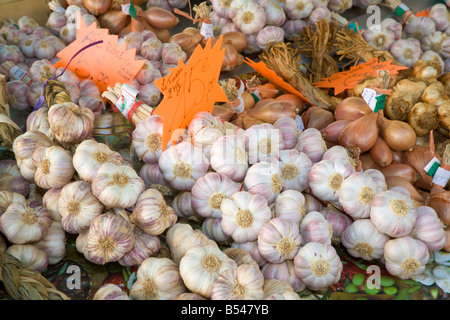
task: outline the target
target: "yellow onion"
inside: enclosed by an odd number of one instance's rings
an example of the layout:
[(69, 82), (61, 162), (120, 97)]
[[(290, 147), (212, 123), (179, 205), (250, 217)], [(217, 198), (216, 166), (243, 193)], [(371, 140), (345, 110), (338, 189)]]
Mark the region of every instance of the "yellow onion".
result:
[(383, 138), (383, 137), (379, 135), (375, 143), (369, 151), (372, 158), (375, 163), (382, 167), (384, 167), (389, 166), (392, 162), (392, 152), (389, 146)]
[(237, 65), (238, 63), (238, 52), (234, 46), (230, 44), (226, 44), (221, 46), (225, 49), (221, 70), (225, 72), (233, 70)]
[(304, 124), (306, 128), (315, 128), (319, 130), (323, 129), (335, 121), (334, 114), (330, 111), (317, 106), (312, 106), (303, 113), (302, 118)]
[(361, 153), (363, 153), (371, 149), (375, 143), (378, 137), (377, 118), (379, 114), (372, 112), (353, 121), (343, 129), (339, 136), (339, 144), (347, 148), (351, 147), (360, 149)]
[(334, 114), (336, 120), (355, 120), (359, 118), (372, 112), (369, 106), (365, 101), (365, 100), (360, 97), (348, 97), (339, 102), (335, 109)]
[[(396, 120), (391, 120), (384, 117), (382, 113), (379, 113), (379, 116), (377, 120), (381, 135), (392, 150), (401, 151), (411, 150), (416, 143), (417, 138), (416, 134), (411, 126), (407, 123), (402, 121)], [(361, 133), (364, 132), (362, 129)]]
[(274, 99), (262, 99), (256, 103), (254, 107), (247, 111), (247, 115), (251, 117), (255, 118), (263, 122), (274, 124), (279, 118), (288, 117), (295, 118), (301, 108), (295, 102), (287, 101), (281, 101)]
[(84, 5), (89, 12), (94, 15), (97, 16), (104, 13), (108, 11), (111, 5), (112, 0), (84, 0)]
[(237, 31), (230, 31), (223, 34), (223, 43), (233, 45), (240, 54), (244, 49), (246, 49), (248, 45), (248, 43), (247, 38), (245, 34), (245, 33)]
[(438, 126), (438, 114), (435, 106), (427, 103), (419, 102), (414, 105), (411, 110), (408, 114), (407, 119), (408, 124), (412, 127), (418, 137), (421, 137), (426, 135), (432, 130), (436, 129)]
[(121, 10), (110, 10), (99, 16), (98, 20), (101, 27), (107, 29), (108, 29), (111, 34), (117, 34), (126, 27), (129, 22), (129, 16), (126, 14)]

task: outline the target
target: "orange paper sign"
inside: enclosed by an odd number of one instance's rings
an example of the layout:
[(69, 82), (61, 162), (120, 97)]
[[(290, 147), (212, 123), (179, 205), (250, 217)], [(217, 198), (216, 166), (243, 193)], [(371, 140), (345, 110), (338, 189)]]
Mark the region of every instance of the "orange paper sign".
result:
[(323, 78), (320, 82), (314, 83), (317, 87), (326, 88), (334, 88), (336, 95), (348, 89), (352, 89), (359, 83), (364, 79), (369, 76), (377, 77), (377, 70), (384, 70), (389, 71), (390, 74), (397, 74), (399, 70), (408, 69), (407, 67), (395, 65), (391, 64), (391, 60), (383, 62), (378, 62), (378, 58), (375, 57), (369, 61), (350, 68), (349, 70), (337, 73), (334, 74), (327, 78)]
[(276, 88), (284, 92), (293, 94), (297, 96), (305, 102), (309, 104), (309, 100), (305, 97), (297, 90), (287, 83), (272, 70), (267, 67), (262, 61), (256, 63), (247, 57), (244, 61), (246, 63), (250, 66), (256, 71), (271, 82)]
[(77, 52), (88, 45), (98, 41), (104, 41), (85, 50), (78, 54), (70, 63), (68, 69), (74, 72), (81, 80), (90, 79), (96, 83), (101, 92), (106, 91), (108, 86), (118, 83), (129, 83), (141, 69), (145, 62), (144, 60), (135, 60), (136, 49), (126, 50), (126, 43), (118, 44), (118, 35), (109, 35), (109, 31), (106, 29), (97, 28), (94, 22), (88, 27), (78, 11), (77, 13), (77, 27), (76, 40), (58, 53), (57, 55), (61, 60), (55, 64), (55, 68), (65, 67)]
[(416, 13), (416, 17), (429, 17), (430, 13), (430, 8), (428, 8)]
[(204, 50), (199, 44), (186, 65), (180, 59), (177, 68), (171, 68), (168, 76), (155, 80), (155, 83), (165, 97), (153, 112), (162, 117), (164, 122), (163, 137), (163, 149), (169, 141), (177, 142), (178, 138), (175, 134), (177, 129), (183, 129), (187, 128), (195, 114), (201, 111), (205, 111), (212, 112), (215, 103), (228, 101), (226, 96), (219, 84), (219, 77), (225, 51), (221, 46), (223, 38), (222, 35), (213, 48), (211, 48), (211, 39), (208, 40)]

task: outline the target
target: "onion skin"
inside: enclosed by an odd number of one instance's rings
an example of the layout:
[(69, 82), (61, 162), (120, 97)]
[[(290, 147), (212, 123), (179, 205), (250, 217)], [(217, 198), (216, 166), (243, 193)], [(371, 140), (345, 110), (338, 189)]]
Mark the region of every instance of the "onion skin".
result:
[(225, 104), (215, 104), (213, 108), (212, 115), (216, 117), (218, 117), (222, 120), (229, 121), (234, 114), (235, 114), (233, 110)]
[(306, 128), (315, 128), (321, 130), (325, 128), (330, 124), (334, 122), (335, 120), (333, 113), (320, 107), (316, 106), (312, 106), (303, 113), (302, 118), (304, 124)]
[(368, 152), (361, 154), (359, 158), (362, 168), (365, 171), (369, 169), (377, 169), (377, 170), (381, 171), (382, 168), (377, 164), (375, 163), (371, 157), (369, 152)]
[[(223, 35), (223, 43), (226, 44), (230, 44), (234, 46), (238, 52), (239, 53), (240, 53), (247, 48), (248, 44), (247, 36), (242, 32), (235, 31), (231, 31), (224, 34)], [(218, 36), (217, 39), (219, 38)]]
[(407, 120), (408, 124), (412, 127), (418, 137), (422, 137), (427, 135), (432, 130), (436, 129), (439, 125), (438, 120), (438, 114), (435, 106), (430, 104), (419, 102), (414, 105), (411, 110), (407, 115)]
[(353, 121), (343, 129), (339, 136), (339, 144), (347, 148), (354, 147), (358, 147), (361, 151), (363, 153), (370, 150), (375, 143), (378, 137), (377, 118), (378, 114), (372, 112)]
[(369, 151), (371, 156), (375, 163), (377, 163), (380, 167), (384, 167), (389, 166), (392, 162), (392, 152), (390, 148), (382, 136), (379, 135), (375, 143)]
[(331, 123), (327, 126), (324, 128), (320, 130), (322, 134), (323, 139), (329, 142), (334, 144), (338, 144), (339, 140), (339, 136), (342, 131), (346, 126), (352, 122), (351, 120), (338, 120)]
[(103, 14), (98, 18), (100, 26), (109, 30), (111, 34), (119, 34), (120, 31), (126, 27), (129, 22), (129, 16), (124, 13), (120, 10), (110, 10)]
[(235, 47), (229, 44), (226, 44), (222, 47), (224, 47), (225, 51), (222, 64), (221, 71), (226, 72), (231, 71), (237, 66), (238, 60), (238, 53)]
[(404, 151), (392, 151), (391, 149), (392, 157), (392, 164), (397, 163), (404, 163)]
[(111, 5), (112, 0), (84, 0), (84, 5), (89, 12), (94, 15), (97, 16), (107, 12), (109, 9)]
[(450, 252), (450, 227), (446, 226), (444, 229), (445, 238), (446, 240), (445, 244), (443, 248), (444, 251), (449, 252)]
[(399, 186), (406, 188), (409, 192), (411, 196), (412, 199), (419, 203), (423, 204), (425, 201), (424, 197), (420, 194), (414, 185), (410, 183), (407, 179), (401, 177), (395, 176), (389, 176), (384, 178), (386, 178), (386, 180), (387, 188), (390, 189), (394, 187)]
[(174, 27), (179, 23), (179, 19), (171, 12), (165, 9), (157, 7), (150, 7), (143, 11), (139, 14), (145, 21), (153, 27), (157, 29), (170, 29)]
[(202, 42), (202, 41), (204, 37), (199, 33), (195, 35), (191, 35), (187, 33), (179, 33), (170, 37), (169, 41), (167, 42), (174, 43), (175, 43), (179, 45), (183, 51), (185, 51), (190, 48), (194, 46), (195, 47)]
[(411, 126), (407, 123), (402, 121), (394, 120), (390, 120), (386, 118), (380, 112), (377, 121), (378, 125), (382, 136), (391, 149), (397, 151), (402, 151), (411, 150), (414, 146), (416, 144), (417, 138), (416, 134)]
[(336, 107), (334, 111), (334, 115), (336, 120), (355, 120), (359, 118), (372, 112), (372, 111), (366, 102), (362, 98), (358, 97), (348, 97), (339, 102)]
[(297, 104), (287, 101), (280, 101), (273, 99), (262, 99), (256, 103), (254, 107), (247, 111), (247, 116), (243, 118), (252, 117), (260, 121), (273, 124), (280, 118), (286, 117), (290, 117), (294, 119), (298, 113), (299, 108)]
[(413, 184), (418, 180), (420, 176), (416, 170), (412, 167), (406, 164), (402, 163), (398, 163), (394, 164), (391, 164), (385, 167), (380, 170), (384, 175), (386, 177), (400, 177), (406, 180), (410, 183)]
[(430, 190), (432, 186), (432, 177), (426, 174), (424, 168), (433, 157), (433, 155), (428, 147), (425, 146), (415, 145), (412, 150), (404, 151), (404, 163), (412, 167), (419, 173), (420, 177), (417, 181), (415, 185), (418, 187), (428, 190)]
[(433, 208), (436, 212), (441, 221), (446, 225), (450, 227), (450, 207), (449, 203), (450, 191), (446, 191), (445, 189), (438, 185), (433, 185), (430, 191), (429, 206)]

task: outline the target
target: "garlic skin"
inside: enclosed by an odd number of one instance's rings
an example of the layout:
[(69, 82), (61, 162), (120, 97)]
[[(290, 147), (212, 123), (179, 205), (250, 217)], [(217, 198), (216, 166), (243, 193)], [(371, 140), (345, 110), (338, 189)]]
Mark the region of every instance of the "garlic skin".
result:
[(427, 246), (429, 250), (433, 252), (441, 250), (445, 244), (445, 237), (444, 230), (442, 226), (441, 222), (436, 212), (432, 207), (426, 206), (420, 206), (416, 208), (417, 218), (414, 227), (409, 236), (413, 238), (421, 241)]
[(257, 242), (258, 240), (258, 249), (264, 258), (271, 263), (280, 263), (286, 260), (292, 260), (297, 253), (302, 243), (302, 237), (300, 234), (298, 224), (290, 220), (287, 220), (283, 218), (273, 218), (262, 227), (258, 235)]
[(376, 169), (368, 169), (363, 172), (369, 175), (371, 175), (370, 176), (377, 186), (376, 193), (387, 190), (387, 186), (386, 181), (384, 174), (380, 171)]
[(220, 120), (208, 112), (201, 111), (195, 114), (188, 127), (188, 131), (192, 139), (193, 145), (203, 149), (206, 157), (209, 161), (210, 157), (210, 151), (213, 145), (219, 138), (223, 136), (225, 132), (225, 128)]
[(333, 231), (332, 236), (332, 243), (338, 243), (341, 241), (341, 237), (343, 232), (348, 226), (352, 224), (353, 220), (351, 217), (329, 204), (327, 207), (319, 211), (325, 218), (330, 225)]
[(197, 180), (191, 189), (192, 201), (192, 205), (195, 211), (201, 216), (205, 217), (222, 218), (220, 207), (223, 200), (229, 198), (234, 194), (240, 191), (241, 185), (233, 181), (228, 177), (214, 172), (210, 172)]
[(28, 181), (21, 175), (20, 170), (18, 166), (16, 161), (12, 160), (5, 160), (0, 160), (0, 190), (3, 190), (21, 194), (22, 196), (27, 197), (30, 191), (30, 187)]
[(195, 247), (188, 250), (181, 260), (179, 266), (179, 272), (184, 283), (189, 290), (206, 298), (211, 298), (212, 289), (214, 284), (220, 275), (227, 270), (234, 272), (237, 268), (236, 263), (231, 259), (216, 246), (208, 245), (201, 247)]
[(144, 120), (139, 122), (133, 132), (133, 146), (138, 157), (146, 163), (157, 163), (162, 151), (162, 141), (163, 121), (161, 117), (157, 115), (152, 115)]
[(203, 222), (202, 225), (202, 230), (207, 237), (212, 240), (219, 243), (223, 243), (232, 242), (232, 237), (224, 232), (222, 228), (221, 223), (222, 219), (218, 218), (207, 217)]
[(179, 191), (173, 200), (171, 206), (174, 210), (178, 217), (182, 218), (185, 217), (189, 217), (197, 215), (192, 205), (192, 193), (189, 191)]
[(313, 128), (308, 128), (300, 133), (297, 144), (294, 148), (306, 154), (314, 164), (322, 160), (323, 155), (327, 150), (326, 144), (323, 138), (321, 133), (319, 129)]
[(435, 23), (430, 17), (416, 17), (405, 24), (404, 30), (406, 38), (415, 38), (420, 40), (424, 37), (433, 33), (436, 31), (436, 27)]
[[(47, 117), (48, 107), (43, 106), (36, 111), (32, 111), (30, 115), (27, 118), (26, 126), (27, 130), (37, 130), (42, 132), (48, 136), (53, 142), (54, 138), (50, 131), (50, 126)], [(33, 94), (32, 91), (34, 88), (38, 87), (37, 89), (41, 90), (42, 87), (40, 83), (33, 83), (30, 87), (27, 97), (28, 101), (31, 106), (35, 106), (37, 104), (37, 100), (40, 96), (40, 91), (38, 92), (39, 96), (35, 95), (34, 98), (30, 96)], [(32, 102), (30, 102), (31, 99), (36, 99)]]
[(161, 155), (158, 162), (162, 173), (166, 181), (168, 181), (172, 187), (178, 190), (190, 190), (195, 183), (195, 181), (207, 173), (209, 166), (209, 161), (204, 155), (201, 148), (195, 147), (188, 141), (184, 141), (164, 150)]
[(289, 117), (284, 117), (279, 119), (273, 124), (275, 128), (279, 130), (283, 140), (285, 144), (285, 149), (293, 149), (296, 145), (298, 141), (298, 138), (301, 132), (298, 130), (297, 125), (295, 120)]
[(310, 242), (300, 248), (300, 249), (294, 259), (295, 273), (309, 289), (316, 291), (327, 287), (331, 284), (338, 282), (340, 278), (343, 267), (343, 265), (333, 246), (314, 242)]
[(93, 298), (93, 300), (129, 300), (127, 293), (122, 290), (119, 286), (115, 284), (109, 283), (110, 284), (105, 284), (100, 287), (96, 292)]
[(45, 237), (41, 240), (37, 242), (33, 243), (35, 247), (44, 251), (48, 258), (48, 265), (54, 265), (58, 263), (65, 257), (66, 251), (66, 235), (65, 231), (62, 226), (61, 222), (57, 221), (52, 221), (48, 229)]
[(104, 212), (104, 206), (93, 194), (91, 190), (91, 184), (84, 181), (76, 181), (67, 184), (62, 188), (57, 201), (57, 209), (62, 218), (61, 220), (64, 230), (70, 233), (75, 234), (89, 228), (91, 221)]
[(267, 17), (263, 7), (256, 3), (248, 2), (238, 7), (237, 6), (236, 15), (232, 19), (235, 25), (243, 32), (247, 34), (253, 34), (261, 30), (265, 26)]
[(342, 13), (349, 9), (353, 6), (353, 0), (330, 0), (328, 3), (328, 9), (333, 12)]
[(264, 265), (261, 269), (265, 279), (275, 279), (288, 282), (289, 284), (295, 292), (300, 292), (304, 290), (306, 286), (299, 277), (295, 274), (295, 265), (293, 260), (286, 260), (281, 263), (274, 264), (269, 262)]
[(308, 17), (314, 8), (312, 1), (302, 0), (286, 0), (286, 3), (284, 9), (288, 17), (293, 20), (296, 19), (303, 19)]
[(272, 214), (266, 199), (262, 196), (257, 194), (252, 194), (245, 191), (234, 193), (229, 199), (222, 200), (221, 208), (222, 216), (221, 226), (224, 232), (232, 237), (235, 242), (244, 242), (256, 240), (260, 231), (264, 224), (268, 222), (272, 218)]
[(51, 214), (52, 220), (57, 221), (61, 221), (62, 217), (59, 213), (58, 210), (58, 204), (57, 206), (59, 196), (62, 189), (63, 188), (53, 188), (46, 191), (42, 198), (42, 206), (49, 210)]
[(263, 287), (264, 296), (264, 300), (300, 300), (299, 296), (288, 282), (276, 279), (265, 279)]
[(387, 190), (388, 191), (381, 192), (375, 195), (371, 203), (370, 218), (379, 231), (393, 237), (400, 237), (408, 235), (412, 230), (416, 221), (417, 213), (412, 202), (411, 197), (397, 191)]
[(112, 163), (104, 163), (97, 171), (91, 186), (93, 194), (107, 207), (120, 208), (130, 208), (135, 204), (140, 194), (144, 191), (145, 187), (144, 181), (139, 177), (133, 168), (125, 165), (119, 166)]
[(133, 248), (135, 239), (134, 236), (131, 223), (120, 216), (113, 213), (106, 213), (98, 216), (92, 220), (87, 237), (87, 243), (84, 252), (85, 258), (96, 264), (103, 265), (109, 262), (117, 261)]
[(245, 190), (252, 194), (257, 195), (262, 195), (266, 199), (268, 204), (272, 204), (275, 200), (282, 190), (283, 186), (283, 181), (281, 177), (281, 172), (279, 162), (274, 160), (270, 163), (262, 161), (255, 164), (250, 167), (247, 172), (246, 176), (244, 180), (244, 186)]
[(294, 190), (285, 190), (278, 196), (275, 202), (274, 210), (274, 214), (276, 218), (282, 218), (293, 222), (299, 226), (306, 213), (305, 204), (305, 196), (301, 192)]
[(151, 164), (145, 163), (141, 168), (139, 172), (139, 176), (143, 179), (146, 189), (150, 188), (155, 189), (161, 192), (165, 196), (172, 196), (176, 194), (176, 190), (171, 187), (169, 183), (165, 180), (159, 167), (158, 163)]
[(7, 239), (14, 244), (27, 244), (33, 242), (42, 240), (44, 238), (51, 223), (51, 216), (49, 211), (40, 205), (32, 209), (27, 203), (19, 202), (15, 202), (10, 204), (6, 211), (0, 216), (0, 229)]
[(369, 29), (364, 31), (362, 35), (365, 41), (372, 46), (378, 49), (379, 50), (389, 50), (392, 44), (395, 40), (395, 33), (386, 28), (376, 29), (378, 28), (371, 28)]
[(72, 180), (72, 178), (75, 172), (72, 161), (72, 153), (59, 146), (53, 146), (49, 147), (40, 147), (35, 150), (32, 155), (32, 162), (36, 169), (34, 177), (35, 183), (40, 187), (44, 189), (58, 188), (62, 187)]
[(13, 109), (20, 110), (26, 110), (30, 107), (26, 98), (28, 91), (29, 93), (29, 88), (23, 81), (17, 80), (11, 80), (6, 83), (6, 87), (8, 98), (8, 102), (9, 106)]
[(416, 240), (408, 236), (405, 236), (389, 240), (384, 247), (384, 251), (385, 267), (389, 273), (402, 279), (410, 279), (412, 276), (420, 274), (425, 270), (425, 266), (429, 260), (429, 252), (427, 246), (419, 240)]
[[(415, 62), (417, 62), (423, 52), (421, 46), (421, 42), (414, 38), (408, 38), (404, 39), (400, 39), (393, 42), (390, 48), (390, 51), (394, 58), (408, 68), (412, 68)], [(427, 48), (423, 50), (428, 50)], [(426, 39), (427, 37), (422, 38)]]
[(94, 140), (85, 140), (78, 145), (73, 156), (73, 165), (80, 178), (88, 182), (92, 182), (99, 168), (105, 163), (112, 163), (118, 166), (123, 165), (123, 158), (119, 153), (111, 150), (106, 144), (100, 143)]
[(263, 7), (266, 14), (266, 20), (265, 25), (268, 26), (277, 26), (279, 27), (283, 25), (286, 20), (286, 15), (284, 11), (283, 7), (281, 7), (277, 1), (273, 0), (264, 0), (259, 3)]
[(39, 249), (35, 246), (30, 244), (23, 245), (19, 244), (13, 244), (6, 249), (5, 252), (11, 255), (20, 261), (21, 265), (25, 268), (28, 268), (35, 271), (40, 272), (44, 271), (48, 265), (48, 258), (46, 254), (43, 250)]
[(1, 191), (0, 192), (0, 216), (6, 211), (11, 204), (16, 202), (20, 202), (26, 204), (27, 200), (24, 196), (18, 193), (3, 190)]
[(223, 250), (224, 253), (230, 258), (236, 262), (237, 266), (244, 265), (242, 264), (250, 265), (254, 265), (258, 267), (260, 266), (258, 264), (247, 251), (243, 249), (237, 248), (228, 247)]
[(234, 241), (231, 245), (231, 248), (236, 249), (240, 249), (245, 250), (260, 267), (264, 266), (268, 262), (260, 253), (258, 249), (258, 245), (257, 240), (253, 241), (243, 242), (238, 242)]
[(313, 211), (318, 211), (320, 212), (324, 207), (324, 206), (320, 200), (316, 197), (308, 193), (304, 193), (305, 201), (305, 205), (304, 203), (305, 209), (305, 213), (307, 213)]
[(256, 40), (259, 48), (264, 51), (270, 43), (283, 42), (284, 40), (284, 31), (281, 27), (269, 25), (264, 27), (258, 32)]
[(289, 150), (282, 150), (279, 155), (280, 163), (279, 161), (281, 176), (282, 181), (283, 179), (283, 191), (290, 190), (295, 190), (301, 192), (305, 191), (309, 186), (309, 174), (313, 165), (312, 161), (309, 158), (306, 154), (295, 149)]
[(441, 3), (436, 3), (438, 4), (433, 5), (430, 10), (429, 18), (433, 20), (435, 24), (437, 32), (438, 31), (443, 31), (447, 30), (450, 26), (450, 14), (445, 4)]
[(343, 231), (341, 238), (341, 242), (350, 254), (354, 257), (361, 258), (367, 261), (381, 258), (384, 254), (384, 247), (387, 241), (390, 240), (390, 237), (378, 231), (377, 229), (370, 219), (360, 219), (355, 221)]
[(394, 34), (394, 39), (397, 40), (401, 38), (402, 38), (403, 28), (402, 24), (392, 18), (385, 18), (381, 23), (381, 27), (384, 28), (385, 28), (393, 32)]
[(135, 300), (169, 300), (187, 291), (179, 272), (177, 264), (168, 258), (161, 258), (152, 257), (145, 259), (139, 267), (136, 274), (137, 278), (136, 282), (132, 286), (130, 292), (130, 297)]
[(328, 160), (323, 160), (313, 165), (309, 174), (309, 185), (314, 196), (318, 197), (320, 200), (334, 202), (338, 202), (339, 198), (339, 194), (338, 194), (344, 180), (356, 171), (349, 161), (341, 160), (332, 161)]
[(242, 264), (235, 269), (228, 269), (221, 273), (213, 285), (211, 291), (211, 300), (261, 300), (263, 297), (263, 292), (262, 288), (264, 283), (264, 277), (257, 265)]
[(300, 233), (305, 244), (311, 242), (327, 244), (331, 245), (331, 241), (333, 233), (332, 227), (329, 223), (321, 213), (317, 211), (313, 211), (306, 214), (300, 224)]
[(248, 152), (249, 164), (255, 164), (259, 162), (269, 162), (272, 157), (278, 157), (280, 150), (285, 150), (285, 145), (279, 130), (269, 123), (264, 123), (262, 124), (254, 125), (244, 131), (246, 151)]
[(444, 58), (450, 58), (450, 38), (446, 32), (437, 31), (433, 33), (426, 36), (421, 39), (421, 46), (423, 51), (432, 50), (440, 54)]
[(130, 220), (145, 232), (151, 235), (157, 236), (163, 233), (168, 228), (175, 224), (178, 218), (173, 208), (167, 205), (163, 196), (157, 189), (147, 189), (139, 195), (136, 205), (130, 217)]
[(370, 204), (377, 191), (377, 186), (371, 177), (371, 176), (363, 172), (354, 172), (343, 181), (338, 195), (339, 203), (342, 205), (343, 211), (354, 219), (368, 218), (370, 214)]

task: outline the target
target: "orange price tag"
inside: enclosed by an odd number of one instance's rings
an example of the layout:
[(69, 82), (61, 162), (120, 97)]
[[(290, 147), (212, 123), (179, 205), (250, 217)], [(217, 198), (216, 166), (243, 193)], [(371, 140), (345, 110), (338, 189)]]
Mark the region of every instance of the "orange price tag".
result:
[(308, 99), (305, 97), (297, 90), (288, 83), (286, 82), (280, 77), (272, 70), (267, 67), (262, 61), (256, 63), (247, 57), (244, 61), (246, 63), (256, 71), (271, 82), (275, 87), (284, 92), (288, 92), (297, 96), (305, 102), (310, 103)]
[(416, 13), (416, 17), (429, 17), (430, 13), (430, 8), (426, 8), (428, 9), (425, 9)]
[(377, 70), (384, 70), (389, 71), (389, 74), (397, 74), (399, 70), (408, 69), (407, 67), (395, 65), (391, 64), (391, 60), (383, 62), (378, 62), (378, 58), (375, 57), (367, 62), (358, 65), (350, 68), (349, 70), (333, 74), (330, 77), (324, 78), (320, 81), (313, 84), (316, 86), (322, 88), (334, 88), (335, 92), (335, 96), (347, 89), (352, 89), (359, 83), (364, 79), (369, 76), (377, 77)]
[(88, 79), (93, 80), (102, 92), (107, 90), (108, 86), (118, 83), (129, 83), (141, 69), (145, 62), (144, 60), (135, 60), (136, 49), (126, 50), (126, 43), (118, 44), (118, 35), (109, 35), (109, 31), (106, 29), (97, 28), (95, 23), (87, 26), (81, 15), (77, 11), (77, 25), (76, 40), (59, 52), (57, 55), (61, 60), (54, 65), (57, 68), (66, 67), (73, 56), (81, 49), (87, 45), (102, 40), (103, 42), (94, 46), (80, 53), (70, 64), (68, 69), (74, 72), (81, 80)]
[(211, 38), (207, 42), (205, 48), (198, 45), (186, 65), (180, 60), (177, 67), (170, 69), (170, 73), (168, 76), (155, 80), (155, 83), (165, 97), (153, 112), (162, 117), (164, 122), (163, 129), (163, 150), (169, 141), (177, 142), (179, 137), (188, 126), (195, 114), (201, 111), (207, 111), (212, 113), (215, 102), (224, 102), (228, 101), (226, 96), (219, 84), (219, 78), (225, 50), (221, 48), (223, 37), (222, 35), (212, 49), (211, 46)]

